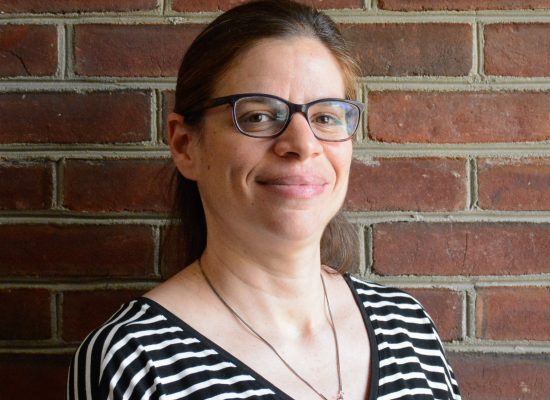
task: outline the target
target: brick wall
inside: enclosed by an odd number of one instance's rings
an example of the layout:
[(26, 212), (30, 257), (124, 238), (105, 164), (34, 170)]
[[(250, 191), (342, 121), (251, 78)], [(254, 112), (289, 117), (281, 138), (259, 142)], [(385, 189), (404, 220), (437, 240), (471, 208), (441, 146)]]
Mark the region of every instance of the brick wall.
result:
[[(459, 379), (465, 399), (545, 399), (550, 391), (550, 0), (488, 0), (308, 0), (333, 16), (353, 43), (364, 70), (361, 93), (368, 106), (364, 127), (357, 140), (346, 213), (361, 235), (362, 275), (409, 290), (424, 303), (438, 324)], [(240, 0), (0, 0), (0, 357), (0, 398), (62, 399), (67, 363), (78, 342), (122, 303), (163, 280), (160, 247), (167, 207), (164, 188), (169, 155), (164, 140), (164, 117), (171, 104), (179, 58), (197, 32), (221, 10), (240, 4)]]

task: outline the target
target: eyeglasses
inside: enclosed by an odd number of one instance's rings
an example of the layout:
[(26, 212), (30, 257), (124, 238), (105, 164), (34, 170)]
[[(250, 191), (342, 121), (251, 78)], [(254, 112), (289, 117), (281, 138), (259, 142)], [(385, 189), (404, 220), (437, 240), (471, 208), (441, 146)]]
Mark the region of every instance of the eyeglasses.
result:
[(235, 127), (244, 135), (257, 138), (272, 138), (278, 136), (286, 129), (294, 113), (298, 112), (304, 115), (315, 137), (320, 140), (332, 142), (346, 141), (353, 137), (359, 125), (361, 115), (365, 108), (364, 104), (355, 101), (333, 98), (320, 99), (304, 104), (296, 104), (276, 96), (267, 94), (251, 93), (246, 93), (211, 99), (201, 103), (183, 114), (185, 118), (191, 118), (204, 110), (226, 104), (230, 104), (232, 108), (232, 116)]

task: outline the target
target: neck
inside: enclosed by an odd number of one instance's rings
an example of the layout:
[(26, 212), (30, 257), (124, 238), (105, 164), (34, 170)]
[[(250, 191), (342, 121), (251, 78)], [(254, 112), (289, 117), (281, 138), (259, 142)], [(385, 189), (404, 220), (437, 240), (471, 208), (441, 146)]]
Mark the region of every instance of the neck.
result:
[(311, 334), (320, 326), (326, 325), (323, 291), (320, 276), (321, 271), (319, 248), (306, 250), (299, 253), (280, 254), (237, 252), (224, 246), (214, 247), (208, 245), (201, 259), (203, 270), (221, 296), (247, 320), (259, 324), (268, 323), (271, 327), (288, 336), (302, 336)]

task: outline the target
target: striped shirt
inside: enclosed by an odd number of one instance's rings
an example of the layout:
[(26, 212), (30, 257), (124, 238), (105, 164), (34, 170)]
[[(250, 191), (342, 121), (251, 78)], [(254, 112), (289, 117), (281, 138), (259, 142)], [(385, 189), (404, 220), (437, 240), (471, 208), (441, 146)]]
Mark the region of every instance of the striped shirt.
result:
[[(139, 298), (125, 305), (102, 326), (90, 334), (77, 350), (70, 368), (67, 389), (67, 400), (139, 399), (163, 400), (182, 399), (200, 400), (249, 399), (292, 399), (288, 395), (236, 358), (155, 302), (146, 298)], [(460, 400), (457, 382), (444, 354), (442, 344), (431, 319), (415, 299), (402, 291), (362, 281), (346, 274), (345, 278), (361, 311), (369, 336), (371, 352), (371, 368), (369, 400), (425, 399)]]

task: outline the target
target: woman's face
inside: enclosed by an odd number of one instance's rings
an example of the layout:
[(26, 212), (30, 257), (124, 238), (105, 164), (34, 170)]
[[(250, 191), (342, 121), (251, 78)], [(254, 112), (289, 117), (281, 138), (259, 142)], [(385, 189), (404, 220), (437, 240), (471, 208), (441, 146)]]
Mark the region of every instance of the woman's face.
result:
[[(345, 197), (352, 154), (352, 142), (322, 142), (314, 136), (303, 114), (294, 114), (286, 130), (276, 138), (252, 138), (239, 133), (232, 122), (231, 106), (227, 104), (206, 110), (200, 141), (196, 143), (195, 172), (192, 178), (197, 181), (206, 213), (208, 230), (249, 240), (257, 246), (260, 239), (266, 244), (285, 241), (297, 244), (306, 241), (318, 242), (326, 225), (339, 209)], [(275, 95), (295, 103), (307, 103), (320, 98), (345, 98), (344, 80), (338, 62), (326, 47), (318, 40), (304, 37), (284, 40), (266, 39), (259, 42), (236, 60), (218, 83), (212, 98), (243, 93), (262, 93)]]

